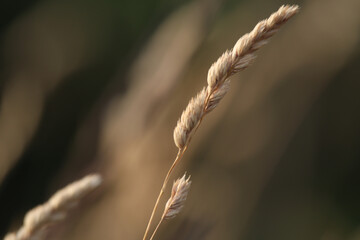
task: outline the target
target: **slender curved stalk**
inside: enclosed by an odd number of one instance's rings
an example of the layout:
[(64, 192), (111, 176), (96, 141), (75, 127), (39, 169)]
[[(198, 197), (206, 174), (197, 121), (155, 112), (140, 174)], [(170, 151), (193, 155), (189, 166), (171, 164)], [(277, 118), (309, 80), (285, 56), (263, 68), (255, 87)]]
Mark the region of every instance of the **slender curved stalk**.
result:
[(177, 164), (182, 158), (183, 155), (186, 150), (186, 148), (182, 148), (184, 149), (179, 149), (179, 150), (175, 159), (173, 163), (168, 171), (163, 183), (162, 187), (159, 194), (153, 209), (145, 232), (143, 238), (143, 240), (146, 240), (154, 215), (157, 209), (161, 198), (163, 194), (169, 179), (171, 174), (173, 170)]
[(164, 215), (163, 215), (160, 220), (156, 227), (149, 240), (153, 240), (154, 237), (159, 227), (163, 221), (164, 219)]
[[(161, 198), (163, 194), (171, 174), (173, 170), (178, 163), (182, 158), (187, 149), (190, 142), (193, 136), (196, 132), (202, 121), (205, 115), (203, 115), (194, 129), (186, 144), (183, 148), (178, 151), (177, 155), (166, 176), (164, 180), (163, 185), (161, 189), (153, 209), (144, 235), (142, 240), (146, 240), (147, 235), (148, 235), (151, 224), (153, 220), (153, 218), (157, 209)], [(159, 227), (164, 219), (164, 215), (163, 215), (160, 220), (151, 237), (150, 240), (153, 238)], [(206, 104), (209, 100), (209, 97), (207, 97), (205, 101)]]
[[(187, 149), (192, 137), (195, 133), (200, 125), (201, 121), (202, 122), (203, 116), (199, 121), (193, 132), (193, 133), (189, 138), (186, 145), (185, 145), (183, 149), (179, 149), (177, 155), (166, 176), (159, 194), (151, 214), (145, 233), (142, 240), (146, 240), (154, 215), (158, 207), (161, 198), (163, 194), (171, 174), (173, 170), (178, 163), (182, 158)], [(164, 215), (163, 215), (160, 220), (157, 226), (152, 234), (150, 238), (150, 240), (152, 240), (159, 227), (164, 219)], [(209, 97), (205, 100), (208, 101)]]

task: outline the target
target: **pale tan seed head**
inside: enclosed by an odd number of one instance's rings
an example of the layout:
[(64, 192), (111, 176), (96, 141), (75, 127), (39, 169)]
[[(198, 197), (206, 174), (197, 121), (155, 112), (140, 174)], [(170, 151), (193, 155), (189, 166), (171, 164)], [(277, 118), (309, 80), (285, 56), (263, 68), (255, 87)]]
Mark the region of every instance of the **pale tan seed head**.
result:
[(259, 22), (251, 32), (244, 35), (239, 39), (231, 50), (224, 53), (209, 69), (207, 81), (209, 87), (214, 90), (233, 74), (246, 68), (252, 63), (255, 57), (254, 52), (267, 43), (267, 39), (277, 32), (280, 27), (289, 19), (298, 12), (299, 8), (297, 5), (290, 6), (285, 4), (284, 6), (280, 7), (278, 11), (272, 14), (269, 18)]
[(244, 35), (239, 39), (231, 50), (227, 50), (215, 63), (213, 63), (208, 72), (207, 80), (208, 86), (200, 91), (196, 97), (191, 99), (187, 107), (180, 117), (174, 130), (174, 142), (179, 149), (183, 149), (186, 145), (192, 131), (197, 125), (203, 116), (214, 109), (226, 94), (229, 88), (229, 77), (251, 65), (255, 58), (254, 52), (267, 43), (268, 38), (277, 32), (281, 25), (298, 12), (299, 8), (297, 5), (290, 6), (288, 5), (284, 5), (276, 12), (272, 14), (269, 18), (259, 22), (251, 32)]

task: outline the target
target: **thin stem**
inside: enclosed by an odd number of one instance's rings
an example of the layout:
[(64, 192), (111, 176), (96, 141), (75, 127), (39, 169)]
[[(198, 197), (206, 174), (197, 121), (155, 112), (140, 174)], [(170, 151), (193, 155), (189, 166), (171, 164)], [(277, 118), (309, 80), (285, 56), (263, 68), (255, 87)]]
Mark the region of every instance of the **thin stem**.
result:
[(154, 237), (159, 227), (163, 221), (164, 219), (164, 215), (163, 215), (160, 220), (156, 227), (149, 240), (152, 240)]
[(183, 149), (179, 149), (179, 150), (176, 157), (167, 174), (165, 178), (161, 189), (150, 217), (145, 233), (143, 237), (143, 240), (146, 240), (154, 215), (157, 209), (161, 198), (163, 194), (167, 184), (170, 176), (174, 168), (177, 164), (182, 158), (183, 155), (187, 148), (187, 146), (186, 145)]
[[(161, 198), (163, 194), (167, 184), (170, 176), (173, 170), (177, 164), (182, 158), (187, 149), (190, 142), (193, 136), (197, 130), (206, 114), (206, 107), (210, 98), (210, 96), (213, 92), (212, 90), (208, 95), (205, 101), (203, 112), (204, 113), (201, 117), (197, 125), (194, 129), (194, 130), (190, 136), (184, 147), (178, 151), (177, 155), (167, 174), (165, 178), (161, 189), (153, 209), (143, 237), (143, 240), (146, 240), (146, 238), (149, 232), (150, 227), (159, 204)], [(163, 217), (162, 217), (152, 235), (150, 239), (151, 240), (154, 236), (158, 228), (162, 222), (163, 221)]]

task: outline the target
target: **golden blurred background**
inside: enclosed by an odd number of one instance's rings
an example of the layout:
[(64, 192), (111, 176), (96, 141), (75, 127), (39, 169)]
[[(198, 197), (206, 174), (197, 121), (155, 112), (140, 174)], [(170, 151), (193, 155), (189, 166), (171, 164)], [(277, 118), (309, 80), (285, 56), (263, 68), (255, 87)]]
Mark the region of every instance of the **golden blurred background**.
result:
[[(192, 1), (130, 0), (22, 0), (2, 3), (0, 22), (0, 237), (19, 226), (26, 211), (48, 199), (56, 190), (90, 172), (100, 172), (105, 180), (101, 189), (88, 198), (61, 224), (51, 229), (50, 239), (108, 239), (141, 239), (163, 179), (177, 152), (172, 135), (177, 120), (190, 98), (205, 85), (208, 68), (225, 50), (231, 48), (238, 38), (252, 29), (257, 22), (267, 17), (283, 4), (300, 4), (300, 13), (288, 22), (259, 53), (254, 65), (232, 78), (231, 90), (216, 110), (206, 117), (173, 177), (181, 177), (185, 171), (192, 176), (192, 186), (184, 209), (177, 218), (165, 222), (160, 228), (157, 239), (193, 240), (206, 239), (212, 240), (227, 239), (356, 240), (360, 238), (360, 0), (311, 0), (286, 2), (281, 0), (196, 0)], [(165, 197), (170, 195), (170, 185)]]

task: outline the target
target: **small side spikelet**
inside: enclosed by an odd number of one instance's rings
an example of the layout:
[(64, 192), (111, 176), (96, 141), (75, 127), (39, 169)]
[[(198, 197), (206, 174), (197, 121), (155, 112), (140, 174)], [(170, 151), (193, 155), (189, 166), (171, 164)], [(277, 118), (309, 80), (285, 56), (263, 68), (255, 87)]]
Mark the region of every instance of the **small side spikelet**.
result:
[(190, 179), (190, 175), (186, 180), (186, 174), (184, 174), (182, 178), (177, 179), (174, 183), (172, 188), (172, 192), (170, 197), (166, 204), (163, 215), (163, 219), (170, 219), (176, 217), (183, 207), (189, 191), (191, 183)]

